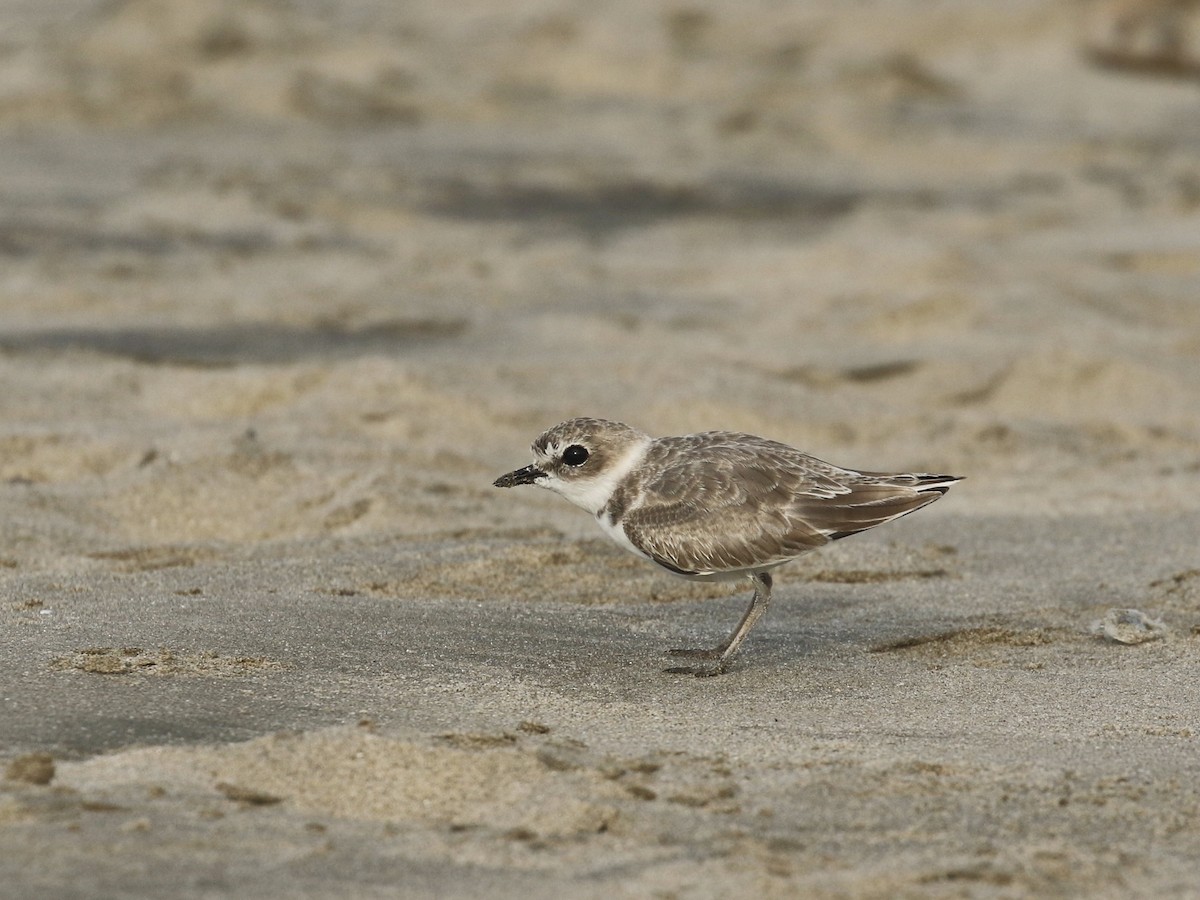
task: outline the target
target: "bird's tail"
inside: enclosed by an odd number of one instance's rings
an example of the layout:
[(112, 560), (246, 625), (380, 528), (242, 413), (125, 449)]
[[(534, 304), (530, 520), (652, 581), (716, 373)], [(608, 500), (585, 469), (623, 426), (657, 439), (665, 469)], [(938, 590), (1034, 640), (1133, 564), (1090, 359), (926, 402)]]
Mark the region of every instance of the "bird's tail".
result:
[(912, 479), (911, 486), (919, 493), (935, 492), (944, 495), (954, 483), (964, 480), (962, 476), (939, 475), (922, 473), (910, 475), (905, 477)]
[(805, 510), (806, 521), (833, 541), (902, 517), (940, 499), (960, 477), (919, 473), (921, 474), (881, 475), (877, 481), (854, 484), (846, 494), (822, 501)]

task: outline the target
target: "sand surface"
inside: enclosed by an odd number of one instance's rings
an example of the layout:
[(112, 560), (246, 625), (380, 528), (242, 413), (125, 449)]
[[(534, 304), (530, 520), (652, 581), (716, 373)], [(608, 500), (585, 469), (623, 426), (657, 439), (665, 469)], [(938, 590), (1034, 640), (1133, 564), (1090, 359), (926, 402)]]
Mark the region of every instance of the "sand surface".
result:
[[(0, 17), (0, 895), (18, 897), (1196, 897), (1200, 883), (1200, 84), (1186, 67), (1101, 66), (1082, 46), (1107, 39), (1105, 10), (1072, 3), (525, 3), (10, 0)], [(543, 491), (492, 489), (542, 429), (572, 415), (604, 415), (663, 435), (718, 428), (752, 430), (857, 468), (953, 472), (969, 478), (931, 509), (780, 569), (774, 605), (730, 675), (710, 680), (664, 675), (666, 647), (718, 639), (737, 621), (746, 593), (671, 579), (608, 543), (585, 514)]]

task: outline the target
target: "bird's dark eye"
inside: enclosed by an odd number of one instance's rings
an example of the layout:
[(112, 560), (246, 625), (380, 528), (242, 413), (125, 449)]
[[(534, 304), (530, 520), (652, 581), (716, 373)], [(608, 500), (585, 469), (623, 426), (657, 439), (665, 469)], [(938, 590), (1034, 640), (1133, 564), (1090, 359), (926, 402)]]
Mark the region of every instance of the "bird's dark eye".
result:
[(566, 465), (574, 467), (579, 466), (586, 462), (589, 457), (589, 451), (583, 446), (576, 444), (568, 447), (563, 451), (562, 460)]

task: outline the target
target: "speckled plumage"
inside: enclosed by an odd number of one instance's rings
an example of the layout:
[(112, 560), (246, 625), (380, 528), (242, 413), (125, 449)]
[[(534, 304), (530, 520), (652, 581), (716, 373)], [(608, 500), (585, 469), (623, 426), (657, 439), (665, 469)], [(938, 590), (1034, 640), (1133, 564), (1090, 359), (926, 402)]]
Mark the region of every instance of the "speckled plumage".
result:
[(721, 672), (770, 600), (770, 570), (832, 541), (886, 523), (935, 501), (959, 478), (952, 475), (867, 473), (831, 465), (785, 444), (752, 435), (719, 431), (654, 439), (622, 423), (578, 417), (551, 428), (533, 441), (534, 464), (497, 479), (497, 487), (531, 483), (551, 489), (595, 515), (605, 531), (618, 543), (678, 575), (704, 580), (747, 577), (755, 583), (755, 597), (742, 622), (724, 645), (710, 650), (672, 652), (717, 660), (715, 667), (667, 670), (707, 675)]
[(895, 519), (938, 499), (952, 480), (943, 476), (864, 473), (833, 466), (786, 445), (751, 435), (726, 432), (710, 432), (654, 440), (640, 466), (625, 479), (600, 515), (619, 521), (631, 542), (666, 569), (698, 577), (717, 577), (769, 570), (833, 540)]

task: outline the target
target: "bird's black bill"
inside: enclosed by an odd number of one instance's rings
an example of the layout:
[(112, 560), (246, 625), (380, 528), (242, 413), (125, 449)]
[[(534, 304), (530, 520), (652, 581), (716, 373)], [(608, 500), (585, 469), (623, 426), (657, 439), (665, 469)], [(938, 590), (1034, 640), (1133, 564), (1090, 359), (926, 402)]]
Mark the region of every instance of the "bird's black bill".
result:
[(506, 474), (495, 480), (494, 486), (504, 488), (535, 483), (538, 478), (546, 477), (546, 473), (537, 468), (533, 464)]

